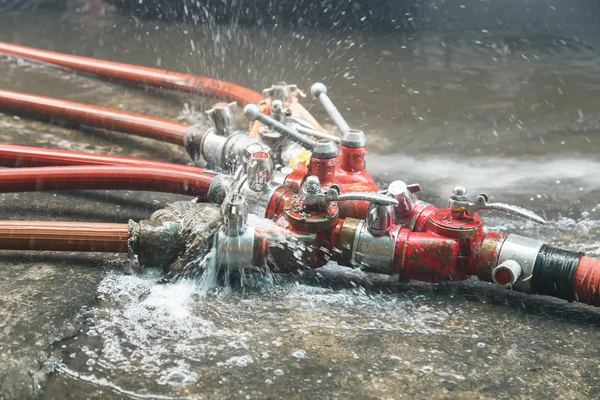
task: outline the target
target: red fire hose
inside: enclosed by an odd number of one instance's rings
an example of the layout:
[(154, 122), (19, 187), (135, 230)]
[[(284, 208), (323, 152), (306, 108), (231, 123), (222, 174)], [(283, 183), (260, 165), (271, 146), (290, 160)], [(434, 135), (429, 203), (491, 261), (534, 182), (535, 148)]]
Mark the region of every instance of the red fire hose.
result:
[(117, 156), (112, 156), (71, 151), (41, 148), (29, 146), (9, 145), (0, 145), (0, 166), (9, 167), (33, 167), (56, 166), (71, 166), (78, 165), (82, 166), (105, 165), (138, 167), (142, 167), (167, 170), (172, 171), (181, 171), (193, 173), (204, 173), (203, 169), (195, 167), (171, 163), (132, 158)]
[(148, 85), (211, 97), (231, 102), (235, 101), (242, 105), (258, 103), (264, 99), (263, 95), (252, 90), (236, 84), (204, 77), (156, 69), (69, 55), (1, 42), (0, 43), (0, 52), (9, 55), (17, 56), (30, 60), (42, 62), (121, 81)]
[(2, 220), (0, 224), (0, 249), (8, 250), (69, 251), (103, 252), (128, 253), (129, 228), (128, 224), (77, 222), (16, 221)]
[(182, 171), (143, 167), (113, 166), (69, 166), (65, 167), (52, 167), (5, 169), (0, 169), (0, 193), (15, 192), (66, 190), (130, 190), (153, 191), (196, 196), (205, 199), (207, 195), (214, 175), (203, 172), (195, 173)]
[(4, 90), (0, 90), (0, 111), (9, 111), (16, 114), (31, 116), (37, 118), (50, 118), (72, 123), (80, 124), (127, 133), (135, 135), (168, 142), (184, 146), (184, 137), (189, 128), (186, 124), (132, 113), (127, 113), (105, 108), (87, 105), (51, 98)]

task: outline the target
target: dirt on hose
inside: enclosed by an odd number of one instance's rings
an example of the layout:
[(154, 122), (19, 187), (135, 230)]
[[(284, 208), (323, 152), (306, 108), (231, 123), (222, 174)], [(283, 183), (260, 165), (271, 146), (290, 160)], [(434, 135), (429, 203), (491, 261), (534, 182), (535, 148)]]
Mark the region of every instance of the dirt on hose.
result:
[(200, 259), (206, 255), (210, 248), (213, 236), (219, 229), (221, 225), (221, 214), (219, 208), (211, 204), (207, 204), (182, 201), (169, 204), (166, 208), (155, 211), (149, 219), (140, 221), (138, 233), (139, 237), (137, 252), (139, 261), (142, 266), (160, 267), (169, 271), (169, 276), (177, 276), (191, 263), (195, 260)]

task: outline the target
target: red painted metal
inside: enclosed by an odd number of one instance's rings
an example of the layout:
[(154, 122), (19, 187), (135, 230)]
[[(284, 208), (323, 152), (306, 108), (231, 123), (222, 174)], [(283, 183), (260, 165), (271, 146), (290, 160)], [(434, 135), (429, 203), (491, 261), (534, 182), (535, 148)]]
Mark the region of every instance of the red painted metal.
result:
[(294, 192), (284, 187), (280, 187), (282, 188), (277, 189), (271, 198), (266, 212), (265, 218), (276, 221), (283, 213), (284, 208), (286, 203), (294, 197)]
[(365, 169), (366, 166), (365, 157), (368, 151), (367, 147), (361, 148), (350, 148), (341, 146), (341, 164), (336, 173), (336, 182), (344, 184), (345, 183), (361, 184), (365, 186), (376, 186), (375, 181), (371, 174)]
[(398, 230), (395, 235), (396, 245), (394, 260), (394, 273), (398, 274), (402, 280), (418, 280), (432, 283), (455, 280), (463, 280), (468, 278), (467, 272), (459, 257), (459, 244), (457, 240), (435, 234), (431, 232), (412, 232), (408, 229), (403, 228)]
[(336, 157), (332, 159), (321, 159), (313, 157), (310, 159), (310, 163), (308, 167), (308, 171), (309, 175), (316, 176), (319, 178), (322, 187), (329, 188), (332, 184), (337, 183), (336, 173), (341, 163), (340, 157)]
[(51, 64), (120, 81), (147, 85), (201, 95), (231, 102), (235, 101), (242, 105), (258, 103), (265, 99), (263, 95), (252, 90), (236, 84), (206, 77), (192, 75), (157, 69), (95, 59), (42, 50), (8, 43), (0, 42), (0, 53), (24, 58), (30, 60)]

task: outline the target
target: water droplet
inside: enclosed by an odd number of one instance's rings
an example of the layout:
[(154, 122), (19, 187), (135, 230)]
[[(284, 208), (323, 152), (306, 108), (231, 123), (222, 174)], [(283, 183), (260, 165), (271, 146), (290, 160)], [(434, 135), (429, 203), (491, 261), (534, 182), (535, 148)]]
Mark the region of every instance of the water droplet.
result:
[(434, 371), (433, 367), (429, 366), (425, 366), (420, 369), (420, 372), (425, 373), (430, 373)]
[(306, 352), (303, 350), (299, 350), (292, 353), (292, 356), (298, 359), (302, 359), (306, 358)]

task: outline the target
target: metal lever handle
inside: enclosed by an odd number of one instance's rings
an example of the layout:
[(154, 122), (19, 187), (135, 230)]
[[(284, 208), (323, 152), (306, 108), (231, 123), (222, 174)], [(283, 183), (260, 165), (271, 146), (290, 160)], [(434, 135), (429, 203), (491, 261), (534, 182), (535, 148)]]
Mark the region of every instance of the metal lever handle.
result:
[(326, 199), (328, 202), (335, 201), (345, 201), (349, 200), (362, 201), (367, 201), (374, 205), (383, 206), (397, 206), (399, 201), (390, 196), (382, 194), (377, 193), (363, 192), (354, 192), (340, 193), (338, 187), (334, 185), (327, 191), (326, 195)]
[(213, 122), (216, 131), (218, 135), (223, 136), (229, 136), (233, 132), (234, 128), (234, 120), (232, 111), (232, 107), (238, 106), (236, 102), (232, 102), (230, 103), (218, 103), (214, 105), (211, 109), (206, 111), (206, 114), (210, 116)]
[(339, 130), (343, 137), (351, 129), (345, 120), (331, 100), (327, 94), (327, 87), (322, 83), (316, 83), (311, 86), (311, 93), (313, 97), (319, 100), (329, 116)]
[(253, 104), (249, 104), (244, 107), (244, 115), (247, 120), (252, 121), (259, 121), (273, 130), (282, 134), (310, 150), (316, 146), (316, 142), (295, 130), (260, 112), (259, 107)]
[(518, 217), (536, 222), (544, 225), (546, 222), (543, 218), (533, 212), (521, 207), (504, 203), (490, 203), (488, 195), (484, 193), (477, 196), (475, 202), (470, 201), (467, 197), (467, 192), (465, 188), (461, 186), (458, 186), (453, 189), (453, 193), (450, 197), (449, 204), (450, 209), (454, 211), (465, 212), (468, 216), (473, 216), (478, 212), (482, 210), (493, 210), (505, 212)]
[(370, 233), (375, 236), (382, 236), (388, 233), (394, 221), (394, 208), (399, 204), (398, 200), (388, 195), (378, 193), (360, 192), (351, 192), (340, 194), (339, 187), (333, 185), (327, 192), (325, 196), (326, 201), (344, 201), (348, 200), (369, 201), (370, 205), (367, 211), (366, 220), (367, 226)]
[(326, 139), (334, 141), (337, 145), (341, 143), (341, 139), (334, 135), (329, 133), (317, 131), (311, 123), (307, 120), (301, 117), (297, 116), (287, 116), (285, 120), (296, 124), (297, 126), (295, 129), (300, 133), (320, 139)]
[(546, 223), (545, 219), (533, 212), (524, 208), (517, 206), (499, 202), (490, 203), (487, 194), (483, 193), (478, 195), (474, 203), (467, 207), (467, 213), (474, 216), (478, 211), (485, 210), (494, 210), (503, 212), (542, 224)]

